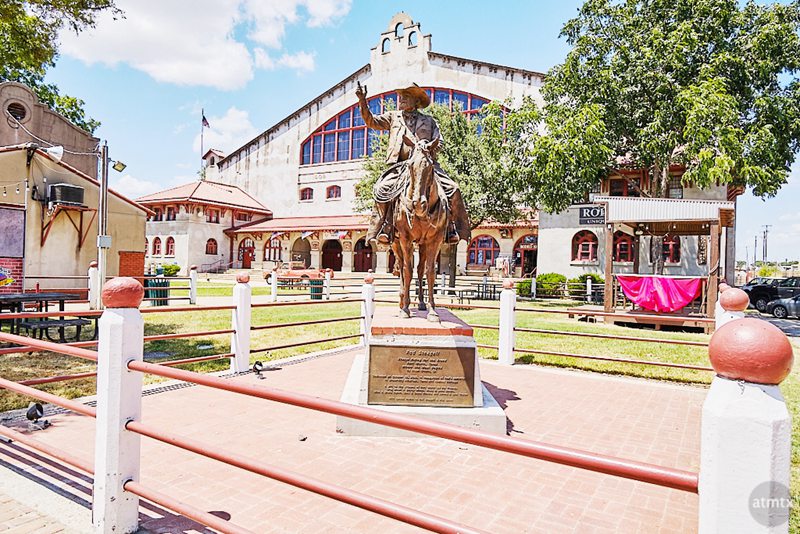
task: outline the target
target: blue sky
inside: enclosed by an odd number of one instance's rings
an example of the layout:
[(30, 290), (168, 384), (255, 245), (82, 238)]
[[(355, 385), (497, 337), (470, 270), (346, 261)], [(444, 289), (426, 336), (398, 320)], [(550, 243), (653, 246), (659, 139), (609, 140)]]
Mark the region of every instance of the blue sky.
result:
[[(421, 24), (424, 33), (431, 33), (434, 51), (544, 72), (564, 59), (569, 47), (557, 36), (564, 22), (575, 14), (581, 2), (569, 0), (559, 2), (499, 0), (491, 3), (472, 1), (256, 0), (116, 0), (128, 17), (119, 21), (101, 18), (95, 30), (78, 35), (62, 34), (61, 56), (47, 78), (68, 94), (85, 99), (88, 113), (103, 123), (95, 135), (109, 141), (111, 156), (129, 165), (123, 174), (112, 173), (111, 186), (133, 198), (195, 179), (199, 164), (200, 109), (204, 109), (211, 128), (205, 130), (205, 146), (230, 152), (368, 62), (369, 52), (395, 12), (404, 11)], [(771, 223), (769, 259), (800, 259), (800, 166), (796, 165), (789, 183), (776, 198), (763, 201), (747, 194), (739, 200), (737, 231), (737, 258), (753, 255), (753, 236), (760, 234), (762, 225)]]

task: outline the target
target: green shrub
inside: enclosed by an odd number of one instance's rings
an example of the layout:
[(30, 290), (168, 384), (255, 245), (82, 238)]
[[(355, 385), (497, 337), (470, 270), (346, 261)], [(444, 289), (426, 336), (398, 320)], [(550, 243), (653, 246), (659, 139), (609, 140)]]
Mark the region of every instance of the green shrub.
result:
[(593, 285), (604, 285), (604, 278), (598, 274), (594, 273), (586, 273), (577, 277), (569, 279), (568, 284), (581, 284), (585, 286), (587, 279), (591, 279)]
[(532, 280), (530, 279), (523, 279), (516, 284), (517, 290), (517, 294), (521, 296), (530, 296), (531, 292)]
[(562, 289), (561, 285), (567, 280), (566, 276), (556, 273), (545, 273), (536, 277), (537, 291), (537, 296), (553, 297), (562, 295)]
[(164, 276), (176, 276), (179, 272), (181, 268), (178, 264), (166, 264), (162, 266)]

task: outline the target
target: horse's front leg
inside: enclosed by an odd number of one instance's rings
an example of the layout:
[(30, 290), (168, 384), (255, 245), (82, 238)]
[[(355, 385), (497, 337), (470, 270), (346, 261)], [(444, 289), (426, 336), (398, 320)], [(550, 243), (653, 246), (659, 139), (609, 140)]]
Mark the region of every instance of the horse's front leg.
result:
[[(427, 275), (428, 295), (428, 303), (429, 309), (427, 319), (432, 322), (441, 322), (435, 308), (434, 291), (434, 287), (436, 279), (436, 275), (434, 267), (437, 254), (435, 248), (427, 244), (426, 248), (425, 263), (425, 274)], [(421, 257), (421, 264), (422, 262), (422, 255)]]
[(411, 316), (409, 308), (410, 304), (410, 289), (413, 272), (413, 244), (409, 242), (406, 244), (402, 242), (400, 244), (402, 260), (401, 276), (402, 282), (402, 287), (401, 306), (400, 317), (410, 318)]
[(419, 262), (417, 266), (417, 280), (418, 302), (418, 310), (423, 311), (427, 310), (424, 297), (424, 288), (426, 253), (427, 255), (426, 248), (421, 244), (418, 245), (419, 258)]

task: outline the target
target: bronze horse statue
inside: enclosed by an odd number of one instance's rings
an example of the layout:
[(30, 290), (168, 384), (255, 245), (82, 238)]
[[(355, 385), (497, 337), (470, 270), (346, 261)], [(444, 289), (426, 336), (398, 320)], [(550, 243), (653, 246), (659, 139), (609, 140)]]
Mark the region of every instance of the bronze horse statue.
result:
[[(408, 182), (401, 194), (397, 197), (393, 217), (395, 236), (392, 247), (397, 263), (401, 281), (400, 298), (400, 317), (410, 318), (410, 290), (414, 264), (414, 243), (419, 250), (419, 263), (417, 267), (417, 285), (420, 311), (428, 310), (428, 320), (438, 322), (439, 318), (435, 308), (434, 295), (435, 273), (435, 262), (445, 238), (449, 212), (447, 198), (436, 177), (434, 159), (434, 154), (440, 144), (438, 139), (428, 145), (414, 142), (404, 136), (404, 141), (414, 147), (411, 157), (407, 161)], [(423, 279), (427, 279), (428, 289), (426, 306)]]

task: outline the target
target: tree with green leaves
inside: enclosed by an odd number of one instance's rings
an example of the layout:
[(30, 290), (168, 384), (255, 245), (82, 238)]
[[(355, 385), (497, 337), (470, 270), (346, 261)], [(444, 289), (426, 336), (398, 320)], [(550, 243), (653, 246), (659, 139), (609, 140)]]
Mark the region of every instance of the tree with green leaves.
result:
[[(671, 165), (684, 167), (683, 183), (703, 187), (728, 184), (749, 187), (759, 196), (774, 196), (785, 182), (800, 145), (800, 84), (796, 76), (800, 63), (800, 3), (759, 5), (751, 1), (743, 5), (736, 0), (587, 0), (574, 18), (567, 22), (560, 33), (572, 47), (564, 62), (551, 70), (543, 87), (545, 132), (529, 139), (524, 157), (531, 162), (526, 178), (525, 202), (548, 211), (561, 211), (580, 199), (611, 169), (623, 166), (648, 170), (650, 189), (641, 193), (654, 197), (666, 197)], [(660, 238), (652, 242), (655, 265), (661, 265)]]
[(91, 133), (99, 126), (99, 122), (86, 116), (83, 101), (77, 98), (60, 94), (56, 85), (46, 83), (44, 79), (47, 69), (53, 66), (58, 54), (58, 34), (64, 27), (76, 33), (95, 25), (97, 14), (109, 10), (116, 17), (122, 14), (112, 0), (3, 0), (0, 4), (0, 81), (14, 81), (26, 84), (36, 93), (40, 101), (75, 124)]

